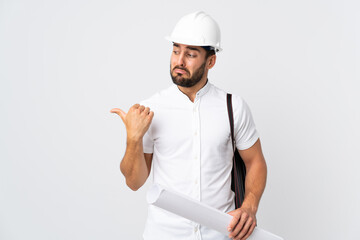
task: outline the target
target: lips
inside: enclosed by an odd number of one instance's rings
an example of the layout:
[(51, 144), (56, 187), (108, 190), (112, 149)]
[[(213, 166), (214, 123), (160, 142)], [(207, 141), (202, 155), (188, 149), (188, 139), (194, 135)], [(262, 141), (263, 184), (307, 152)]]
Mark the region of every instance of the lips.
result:
[(174, 72), (180, 74), (185, 74), (189, 72), (185, 69), (180, 68), (176, 67), (175, 67), (173, 71)]

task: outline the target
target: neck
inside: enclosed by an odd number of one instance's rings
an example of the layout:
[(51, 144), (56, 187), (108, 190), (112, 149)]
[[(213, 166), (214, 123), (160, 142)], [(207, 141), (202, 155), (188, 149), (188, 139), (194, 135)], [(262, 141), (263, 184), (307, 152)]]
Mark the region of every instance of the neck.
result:
[(191, 87), (184, 87), (178, 86), (179, 90), (186, 95), (190, 99), (193, 103), (196, 97), (196, 93), (202, 88), (206, 85), (207, 81), (207, 76), (203, 77), (198, 83)]

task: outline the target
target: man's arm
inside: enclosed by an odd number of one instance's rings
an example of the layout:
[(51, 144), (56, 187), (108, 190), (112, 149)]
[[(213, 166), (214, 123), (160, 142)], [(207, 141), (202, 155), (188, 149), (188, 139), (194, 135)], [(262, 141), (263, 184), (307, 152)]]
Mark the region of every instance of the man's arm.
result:
[(237, 209), (228, 213), (233, 216), (233, 218), (228, 229), (230, 232), (229, 237), (235, 239), (247, 239), (253, 231), (256, 225), (256, 214), (260, 200), (264, 190), (266, 184), (267, 172), (267, 168), (265, 160), (262, 152), (260, 140), (259, 138), (254, 145), (248, 149), (244, 150), (239, 150), (240, 155), (244, 162), (246, 167), (245, 190), (245, 196), (241, 208)]
[(149, 108), (136, 104), (129, 109), (128, 113), (126, 113), (120, 109), (116, 108), (112, 109), (110, 112), (118, 114), (121, 118), (125, 125), (127, 133), (127, 144), (125, 154), (120, 164), (120, 169), (126, 179), (126, 183), (131, 189), (135, 191), (139, 189), (146, 181), (149, 175), (151, 168), (152, 154), (144, 154), (143, 149), (143, 137), (146, 132), (149, 128), (154, 114)]
[(143, 153), (142, 146), (142, 140), (141, 143), (127, 143), (126, 151), (124, 156), (120, 164), (120, 169), (122, 173), (125, 177), (127, 186), (134, 191), (138, 190), (146, 181), (149, 175), (151, 170), (151, 166), (152, 158), (153, 154), (149, 154)]

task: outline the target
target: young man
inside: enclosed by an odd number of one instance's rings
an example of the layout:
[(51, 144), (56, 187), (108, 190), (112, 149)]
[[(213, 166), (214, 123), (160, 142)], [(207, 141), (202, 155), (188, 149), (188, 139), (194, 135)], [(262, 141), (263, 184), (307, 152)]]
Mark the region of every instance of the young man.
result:
[(234, 126), (236, 146), (246, 166), (245, 197), (241, 207), (235, 210), (234, 193), (231, 189), (231, 177), (233, 150), (232, 146), (226, 100), (226, 92), (212, 85), (208, 80), (208, 71), (216, 64), (216, 52), (220, 51), (220, 31), (218, 25), (210, 16), (203, 12), (196, 12), (185, 16), (177, 24), (169, 39), (173, 44), (170, 66), (170, 73), (174, 85), (156, 94), (147, 100), (131, 107), (127, 113), (116, 107), (110, 111), (119, 115), (125, 124), (127, 133), (127, 145), (125, 154), (120, 166), (121, 171), (125, 176), (127, 185), (134, 191), (140, 188), (146, 181), (152, 167), (153, 175), (153, 182), (182, 193), (229, 214), (233, 217), (228, 229), (230, 235), (226, 236), (214, 230), (150, 205), (144, 236), (146, 240), (157, 239), (201, 239), (205, 240), (216, 239), (246, 239), (252, 232), (256, 225), (256, 214), (261, 196), (265, 187), (267, 170), (265, 160), (262, 153), (259, 137), (248, 106), (241, 97), (233, 95)]

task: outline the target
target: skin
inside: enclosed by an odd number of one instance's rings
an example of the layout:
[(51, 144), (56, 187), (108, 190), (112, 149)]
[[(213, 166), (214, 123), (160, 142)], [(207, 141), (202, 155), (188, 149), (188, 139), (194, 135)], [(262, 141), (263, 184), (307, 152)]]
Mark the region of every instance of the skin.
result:
[(264, 190), (266, 183), (267, 172), (267, 168), (264, 156), (263, 156), (260, 139), (259, 138), (254, 145), (248, 149), (244, 150), (238, 150), (244, 162), (246, 167), (245, 190), (245, 197), (241, 207), (232, 211), (227, 214), (233, 215), (233, 218), (229, 225), (228, 229), (230, 233), (229, 237), (236, 240), (241, 239), (246, 239), (250, 236), (254, 229), (256, 225), (256, 214), (259, 204), (260, 199)]
[[(142, 139), (149, 127), (153, 118), (154, 113), (147, 107), (136, 104), (131, 107), (127, 113), (118, 108), (114, 108), (109, 112), (118, 114), (121, 118), (125, 125), (127, 133), (127, 144), (125, 154), (120, 165), (120, 170), (125, 177), (127, 186), (136, 192), (146, 181), (151, 171), (152, 154), (143, 153), (143, 144)], [(228, 213), (234, 217), (228, 226), (229, 236), (231, 239), (242, 240), (247, 239), (253, 231), (256, 225), (256, 214), (260, 200), (266, 184), (267, 168), (261, 147), (260, 138), (250, 149), (243, 150), (238, 150), (245, 164), (247, 173), (245, 183), (245, 197), (241, 208), (236, 209)], [(203, 76), (193, 87), (183, 87), (178, 85), (179, 90), (188, 96), (189, 100), (194, 102), (197, 93), (207, 82), (208, 71), (216, 64), (216, 55), (211, 56), (206, 59), (206, 51), (201, 47), (174, 43), (170, 63), (170, 69), (171, 75), (177, 77), (179, 81), (192, 77), (201, 67), (205, 67)]]
[[(182, 75), (183, 78), (188, 78), (192, 77), (195, 72), (203, 65), (205, 60), (205, 68), (204, 73), (201, 79), (198, 83), (191, 87), (186, 87), (178, 86), (179, 90), (189, 97), (190, 101), (194, 102), (195, 97), (197, 92), (205, 85), (207, 80), (208, 72), (216, 63), (216, 55), (210, 56), (209, 58), (205, 59), (206, 55), (206, 51), (202, 47), (196, 46), (192, 46), (181, 44), (174, 43), (173, 47), (173, 51), (171, 56), (170, 63), (171, 75)], [(185, 69), (187, 70), (182, 70), (181, 68)]]
[(143, 137), (150, 125), (154, 115), (154, 113), (147, 107), (142, 106), (138, 104), (136, 104), (131, 107), (127, 113), (122, 110), (118, 108), (114, 108), (109, 112), (118, 114), (122, 120), (126, 128), (127, 136), (127, 141), (126, 150), (123, 158), (120, 164), (120, 169), (122, 173), (125, 177), (127, 186), (134, 191), (138, 190), (146, 181), (149, 175), (151, 168), (152, 154), (145, 154), (143, 151)]

